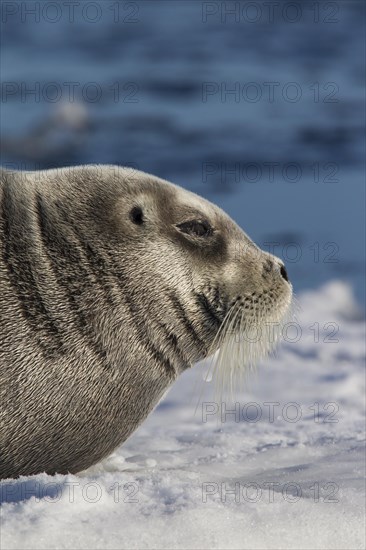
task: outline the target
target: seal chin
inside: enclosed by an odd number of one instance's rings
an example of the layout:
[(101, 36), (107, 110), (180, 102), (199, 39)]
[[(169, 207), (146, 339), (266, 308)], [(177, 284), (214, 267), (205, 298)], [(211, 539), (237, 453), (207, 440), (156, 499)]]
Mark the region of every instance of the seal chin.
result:
[(232, 393), (235, 388), (241, 387), (248, 373), (256, 368), (258, 362), (270, 353), (281, 338), (283, 326), (293, 317), (292, 286), (288, 279), (287, 275), (281, 273), (281, 280), (266, 288), (237, 296), (230, 301), (227, 311), (219, 327), (210, 347), (208, 355), (212, 357), (211, 370), (216, 389), (216, 399), (223, 399), (228, 390)]

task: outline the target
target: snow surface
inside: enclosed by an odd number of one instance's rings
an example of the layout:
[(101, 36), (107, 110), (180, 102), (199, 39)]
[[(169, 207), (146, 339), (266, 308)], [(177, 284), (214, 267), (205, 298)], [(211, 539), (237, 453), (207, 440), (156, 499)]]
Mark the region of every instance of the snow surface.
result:
[(2, 507), (1, 549), (80, 549), (169, 549), (365, 549), (364, 453), (365, 359), (365, 323), (353, 297), (350, 286), (334, 280), (318, 290), (299, 295), (301, 310), (275, 356), (267, 359), (237, 396), (236, 414), (225, 413), (235, 405), (212, 403), (212, 384), (205, 382), (206, 391), (194, 416), (205, 365), (201, 364), (183, 374), (154, 412), (135, 434), (108, 459), (80, 475), (54, 476), (40, 475), (1, 483)]

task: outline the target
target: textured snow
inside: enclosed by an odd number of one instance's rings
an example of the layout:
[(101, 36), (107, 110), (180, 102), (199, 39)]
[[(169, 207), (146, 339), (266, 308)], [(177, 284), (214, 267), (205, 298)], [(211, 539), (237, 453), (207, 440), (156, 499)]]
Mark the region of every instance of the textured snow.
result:
[(212, 383), (203, 382), (206, 390), (194, 415), (205, 366), (201, 364), (182, 375), (154, 412), (135, 434), (108, 459), (80, 475), (54, 476), (41, 475), (1, 482), (2, 508), (1, 549), (101, 548), (198, 549), (214, 548), (237, 549), (365, 549), (365, 508), (364, 495), (365, 323), (353, 297), (350, 286), (334, 280), (316, 290), (303, 293), (298, 297), (301, 308), (275, 356), (266, 359), (244, 388), (238, 388), (236, 403), (212, 403)]

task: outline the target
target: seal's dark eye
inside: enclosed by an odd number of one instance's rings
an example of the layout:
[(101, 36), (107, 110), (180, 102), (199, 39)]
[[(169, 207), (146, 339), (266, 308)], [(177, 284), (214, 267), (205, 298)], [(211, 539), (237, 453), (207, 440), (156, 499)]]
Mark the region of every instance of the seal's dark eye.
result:
[(177, 228), (184, 233), (194, 236), (201, 237), (206, 237), (210, 236), (214, 232), (212, 228), (208, 222), (204, 220), (193, 220), (191, 221), (185, 222), (177, 225)]
[(143, 212), (141, 208), (137, 206), (136, 206), (132, 208), (130, 212), (130, 218), (133, 223), (139, 225), (143, 224)]

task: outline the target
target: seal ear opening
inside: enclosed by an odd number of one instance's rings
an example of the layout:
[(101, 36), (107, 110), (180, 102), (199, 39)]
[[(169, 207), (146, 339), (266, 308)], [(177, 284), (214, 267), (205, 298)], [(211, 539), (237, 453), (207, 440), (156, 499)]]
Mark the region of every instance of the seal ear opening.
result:
[(143, 212), (142, 208), (138, 206), (134, 206), (131, 210), (129, 214), (130, 218), (133, 223), (137, 225), (141, 225), (144, 223)]

